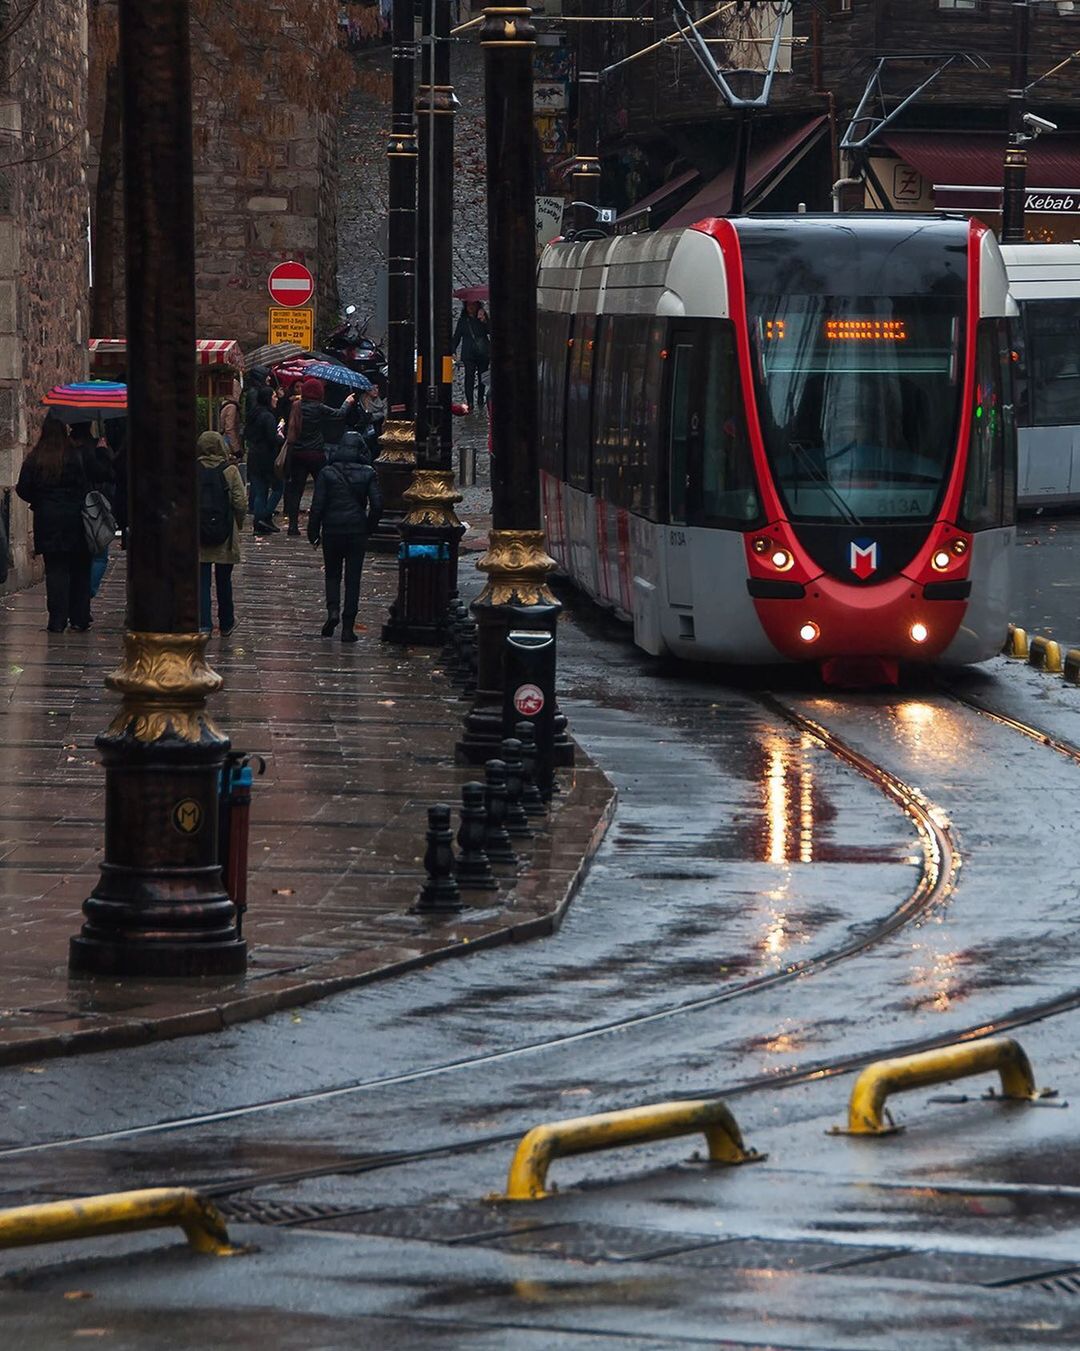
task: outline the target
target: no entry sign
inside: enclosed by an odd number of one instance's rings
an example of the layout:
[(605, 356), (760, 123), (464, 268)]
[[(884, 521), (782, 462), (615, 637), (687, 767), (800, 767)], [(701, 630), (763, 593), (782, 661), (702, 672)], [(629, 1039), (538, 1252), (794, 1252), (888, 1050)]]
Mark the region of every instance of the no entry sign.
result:
[(308, 268), (302, 264), (290, 261), (277, 265), (271, 272), (268, 279), (268, 287), (270, 294), (277, 305), (291, 308), (304, 306), (310, 301), (314, 293), (314, 278)]

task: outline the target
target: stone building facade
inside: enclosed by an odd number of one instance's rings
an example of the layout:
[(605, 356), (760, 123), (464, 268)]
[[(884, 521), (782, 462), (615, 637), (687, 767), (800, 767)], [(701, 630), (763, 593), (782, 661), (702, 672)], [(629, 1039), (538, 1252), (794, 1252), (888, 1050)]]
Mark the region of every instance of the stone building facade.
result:
[[(315, 319), (317, 335), (334, 327), (338, 312), (337, 267), (337, 117), (293, 103), (274, 85), (270, 72), (259, 70), (265, 86), (257, 105), (241, 118), (221, 97), (222, 55), (196, 26), (192, 33), (197, 325), (200, 337), (236, 339), (245, 350), (266, 343), (270, 297), (267, 287), (268, 274), (278, 262), (292, 260), (305, 264), (316, 278)], [(105, 115), (103, 93), (104, 69), (92, 52), (90, 99), (90, 180), (95, 193)], [(113, 250), (115, 309), (113, 332), (91, 335), (97, 337), (124, 336), (123, 221), (120, 180), (115, 205), (116, 246)], [(327, 5), (327, 48), (337, 40), (332, 6)]]
[[(85, 175), (87, 55), (86, 0), (49, 0), (34, 7), (25, 22), (0, 46), (0, 507), (8, 524), (13, 565), (5, 590), (25, 585), (40, 574), (40, 561), (32, 558), (31, 520), (26, 506), (12, 491), (25, 455), (37, 436), (43, 418), (37, 401), (52, 384), (85, 377), (88, 312), (87, 184)], [(0, 34), (6, 29), (12, 5), (0, 2)]]

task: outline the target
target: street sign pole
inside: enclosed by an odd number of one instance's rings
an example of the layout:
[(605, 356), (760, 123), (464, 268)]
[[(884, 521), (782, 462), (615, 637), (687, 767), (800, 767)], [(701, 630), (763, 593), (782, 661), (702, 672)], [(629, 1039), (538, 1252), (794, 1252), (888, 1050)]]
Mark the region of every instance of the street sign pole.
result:
[[(489, 282), (491, 303), (492, 528), (489, 547), (476, 566), (487, 575), (487, 583), (472, 607), (478, 630), (478, 689), (455, 752), (460, 763), (479, 764), (498, 756), (503, 738), (514, 730), (505, 724), (508, 636), (511, 631), (530, 630), (554, 634), (561, 607), (546, 580), (555, 563), (547, 554), (540, 504), (538, 430), (536, 268), (534, 204), (533, 59), (535, 36), (530, 7), (487, 7), (480, 36), (484, 54), (487, 145)], [(573, 763), (573, 748), (562, 719), (556, 754), (559, 763)]]
[(127, 555), (127, 628), (121, 665), (105, 681), (124, 700), (108, 731), (96, 738), (106, 771), (105, 844), (100, 879), (83, 905), (84, 925), (70, 943), (69, 964), (72, 975), (155, 977), (230, 975), (244, 971), (247, 948), (238, 935), (235, 909), (224, 889), (217, 848), (220, 775), (229, 743), (207, 715), (206, 698), (223, 684), (204, 658), (207, 639), (200, 631), (196, 456), (194, 204), (188, 0), (120, 0), (129, 408), (129, 500), (140, 505), (130, 521)]

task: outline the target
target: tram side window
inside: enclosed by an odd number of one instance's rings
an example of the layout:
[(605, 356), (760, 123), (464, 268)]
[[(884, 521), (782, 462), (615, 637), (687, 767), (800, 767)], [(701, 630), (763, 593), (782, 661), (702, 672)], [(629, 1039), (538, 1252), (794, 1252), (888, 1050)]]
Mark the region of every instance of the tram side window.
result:
[(574, 319), (567, 391), (566, 464), (566, 481), (572, 486), (586, 492), (591, 491), (591, 464), (592, 452), (591, 437), (594, 348), (598, 318), (592, 314), (577, 314)]
[(733, 325), (727, 321), (711, 321), (703, 338), (704, 395), (700, 459), (692, 460), (689, 508), (691, 523), (714, 526), (735, 525), (745, 526), (759, 518), (760, 507), (743, 409), (736, 360)]
[(1011, 383), (1007, 366), (1008, 350), (1003, 320), (980, 320), (976, 338), (975, 379), (965, 490), (962, 505), (962, 524), (969, 529), (989, 528), (1003, 524), (1012, 513), (1013, 491), (1006, 491), (1006, 464), (1015, 463), (1009, 446), (1014, 436), (1011, 404), (1006, 401), (1007, 393), (1011, 399)]
[(1080, 317), (1075, 300), (1025, 302), (1026, 334), (1026, 366), (1030, 414), (1024, 420), (1035, 426), (1066, 426), (1080, 423)]
[(662, 326), (647, 316), (604, 315), (597, 353), (594, 393), (594, 431), (593, 488), (597, 495), (614, 505), (651, 519), (657, 519), (657, 414)]
[(539, 443), (541, 468), (560, 479), (564, 476), (565, 440), (564, 418), (567, 366), (567, 359), (571, 350), (567, 344), (570, 328), (570, 314), (542, 310), (538, 316)]

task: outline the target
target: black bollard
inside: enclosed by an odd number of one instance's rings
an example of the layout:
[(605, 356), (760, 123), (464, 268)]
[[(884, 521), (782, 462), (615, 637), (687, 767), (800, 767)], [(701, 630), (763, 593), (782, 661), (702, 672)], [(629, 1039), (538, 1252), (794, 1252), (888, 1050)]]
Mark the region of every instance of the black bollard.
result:
[(460, 826), (457, 837), (459, 851), (456, 862), (456, 871), (459, 887), (476, 890), (497, 890), (498, 883), (491, 869), (488, 856), (484, 849), (487, 820), (485, 801), (485, 784), (470, 782), (462, 786), (462, 805), (460, 815)]
[(505, 738), (500, 745), (507, 774), (507, 805), (506, 828), (507, 834), (513, 839), (532, 839), (533, 835), (523, 804), (524, 782), (524, 767), (521, 755), (522, 748), (520, 741), (515, 738)]
[(487, 817), (484, 847), (491, 864), (506, 867), (516, 867), (518, 861), (506, 830), (507, 794), (506, 782), (507, 776), (505, 763), (497, 759), (490, 759), (485, 764), (485, 801)]
[(454, 876), (453, 836), (451, 829), (451, 807), (445, 803), (428, 807), (427, 847), (424, 858), (424, 865), (428, 875), (417, 902), (417, 910), (426, 913), (455, 913), (461, 910), (458, 883)]
[(536, 763), (536, 751), (534, 727), (531, 721), (521, 721), (516, 724), (515, 733), (521, 747), (521, 758), (523, 765), (523, 784), (522, 807), (527, 817), (543, 817), (547, 810), (543, 797), (537, 786), (535, 777)]

